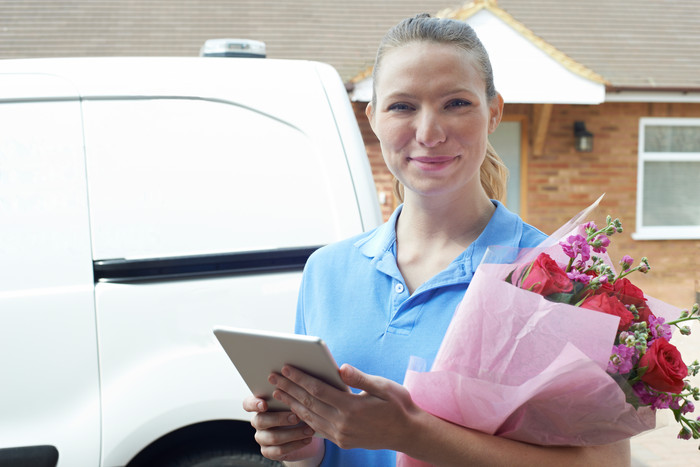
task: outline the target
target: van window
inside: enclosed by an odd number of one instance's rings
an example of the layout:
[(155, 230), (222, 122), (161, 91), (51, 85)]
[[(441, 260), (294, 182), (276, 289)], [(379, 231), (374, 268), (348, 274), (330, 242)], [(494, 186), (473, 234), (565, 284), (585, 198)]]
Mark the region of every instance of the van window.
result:
[(342, 189), (323, 176), (328, 157), (313, 139), (295, 127), (268, 115), (226, 102), (193, 98), (90, 100), (84, 103), (84, 115), (94, 259), (163, 257), (288, 248), (326, 244), (337, 237), (332, 220), (337, 215), (331, 190)]

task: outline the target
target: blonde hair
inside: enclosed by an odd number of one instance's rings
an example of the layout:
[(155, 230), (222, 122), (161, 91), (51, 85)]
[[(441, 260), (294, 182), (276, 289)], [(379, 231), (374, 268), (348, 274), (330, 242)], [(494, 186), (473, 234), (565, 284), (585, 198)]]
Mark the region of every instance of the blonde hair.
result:
[[(473, 29), (466, 22), (442, 18), (433, 18), (427, 12), (403, 20), (388, 31), (381, 41), (377, 53), (372, 74), (373, 79), (372, 108), (376, 108), (376, 87), (380, 74), (382, 61), (387, 51), (415, 42), (428, 41), (443, 44), (450, 44), (460, 48), (471, 54), (475, 59), (480, 74), (486, 85), (486, 95), (489, 102), (496, 98), (497, 94), (494, 83), (492, 67), (486, 50)], [(505, 201), (508, 172), (507, 168), (490, 143), (488, 143), (485, 158), (480, 170), (480, 179), (483, 188), (489, 198)], [(394, 193), (398, 200), (402, 202), (404, 198), (404, 187), (398, 180), (394, 178)]]

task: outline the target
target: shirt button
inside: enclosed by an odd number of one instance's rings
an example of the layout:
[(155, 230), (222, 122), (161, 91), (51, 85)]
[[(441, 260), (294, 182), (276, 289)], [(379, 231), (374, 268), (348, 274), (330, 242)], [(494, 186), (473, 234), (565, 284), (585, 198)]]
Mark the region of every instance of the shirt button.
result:
[(404, 291), (404, 287), (403, 284), (399, 283), (398, 282), (395, 286), (395, 292), (399, 294), (403, 292)]

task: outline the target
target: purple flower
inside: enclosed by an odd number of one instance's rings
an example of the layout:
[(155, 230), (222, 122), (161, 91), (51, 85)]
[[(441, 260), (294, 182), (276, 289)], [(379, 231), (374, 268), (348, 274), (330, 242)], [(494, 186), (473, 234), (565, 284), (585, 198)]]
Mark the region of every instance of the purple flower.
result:
[(621, 265), (623, 270), (625, 270), (629, 269), (634, 262), (633, 258), (627, 255), (625, 255), (620, 262)]
[(656, 395), (650, 392), (647, 387), (645, 383), (639, 382), (633, 385), (633, 390), (642, 405), (651, 405), (654, 401), (656, 399)]
[(581, 255), (581, 259), (584, 263), (590, 259), (590, 248), (586, 240), (586, 238), (580, 235), (573, 235), (568, 237), (566, 242), (560, 242), (560, 245), (565, 254), (571, 258), (575, 258), (579, 255)]
[(684, 414), (690, 413), (694, 412), (695, 408), (693, 403), (690, 401), (686, 401), (686, 403), (682, 406), (681, 407), (681, 413)]
[(580, 282), (584, 284), (588, 284), (591, 280), (591, 276), (583, 273), (581, 272), (577, 269), (572, 269), (571, 271), (567, 273), (567, 277), (572, 280), (575, 281)]
[(610, 239), (605, 235), (598, 235), (594, 240), (592, 245), (593, 247), (593, 251), (597, 253), (605, 253), (607, 248), (610, 244)]
[(663, 338), (667, 341), (670, 341), (672, 334), (671, 326), (665, 323), (665, 318), (661, 317), (657, 317), (651, 313), (648, 318), (649, 328), (653, 339)]
[(662, 393), (650, 390), (646, 384), (642, 382), (638, 382), (633, 386), (633, 390), (642, 405), (646, 405), (651, 406), (652, 409), (667, 409), (674, 403), (674, 399), (672, 395), (666, 393)]
[(613, 374), (617, 373), (622, 374), (627, 374), (632, 370), (636, 356), (636, 352), (634, 347), (629, 347), (623, 344), (618, 345), (614, 345), (610, 359), (608, 363), (607, 372)]
[(592, 221), (583, 225), (584, 230), (587, 232), (594, 232), (598, 230), (597, 225), (593, 222)]
[(678, 439), (689, 440), (692, 438), (692, 432), (685, 427), (684, 426), (677, 436)]
[(680, 403), (681, 405), (682, 398), (678, 397), (673, 397), (669, 407), (672, 410), (679, 410), (681, 407)]
[(672, 403), (673, 399), (671, 395), (664, 393), (656, 395), (656, 399), (652, 403), (651, 405), (653, 409), (668, 409)]

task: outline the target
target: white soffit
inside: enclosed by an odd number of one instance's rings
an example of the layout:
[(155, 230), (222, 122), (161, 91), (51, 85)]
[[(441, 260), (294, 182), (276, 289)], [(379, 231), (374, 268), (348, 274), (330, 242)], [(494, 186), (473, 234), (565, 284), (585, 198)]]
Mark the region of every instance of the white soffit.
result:
[(602, 103), (605, 99), (605, 85), (585, 78), (571, 71), (524, 37), (499, 18), (487, 10), (482, 10), (466, 20), (474, 29), (488, 51), (494, 72), (495, 85), (507, 103), (597, 104)]
[[(571, 71), (520, 34), (502, 20), (486, 9), (482, 9), (466, 20), (474, 29), (488, 51), (493, 68), (496, 87), (507, 103), (595, 104), (605, 102), (605, 85), (583, 77)], [(356, 83), (355, 87), (350, 96), (353, 101), (371, 101), (372, 78), (369, 76)]]

